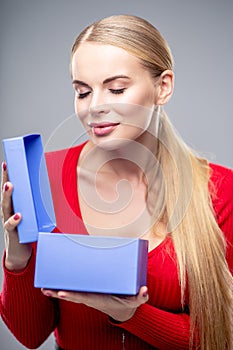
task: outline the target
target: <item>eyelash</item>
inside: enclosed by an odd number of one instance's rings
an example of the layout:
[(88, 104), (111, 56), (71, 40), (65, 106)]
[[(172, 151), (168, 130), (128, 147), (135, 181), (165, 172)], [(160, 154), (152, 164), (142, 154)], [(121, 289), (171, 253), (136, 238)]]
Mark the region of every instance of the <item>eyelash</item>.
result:
[(116, 94), (120, 94), (124, 93), (125, 89), (126, 88), (122, 88), (120, 89), (108, 89), (112, 92), (110, 93)]
[[(126, 88), (123, 88), (119, 89), (109, 89), (110, 92), (114, 94), (120, 94), (124, 93), (125, 89)], [(90, 91), (87, 92), (78, 94), (78, 99), (84, 99), (86, 97), (90, 94)]]
[(89, 95), (90, 93), (90, 91), (89, 91), (85, 93), (80, 94), (82, 93), (78, 94), (78, 99), (83, 99)]

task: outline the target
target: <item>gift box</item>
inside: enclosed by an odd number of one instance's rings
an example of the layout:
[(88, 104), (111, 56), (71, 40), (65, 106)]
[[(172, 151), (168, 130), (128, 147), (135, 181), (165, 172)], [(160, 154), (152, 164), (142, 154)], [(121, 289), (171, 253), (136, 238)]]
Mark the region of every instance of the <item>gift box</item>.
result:
[(137, 294), (141, 286), (146, 285), (148, 250), (148, 241), (142, 239), (83, 235), (77, 234), (60, 234), (40, 232), (38, 239), (35, 274), (35, 287), (59, 290), (67, 290), (85, 292), (105, 293), (127, 295), (133, 295)]
[(22, 220), (18, 226), (19, 242), (24, 243), (37, 241), (37, 250), (34, 285), (38, 288), (46, 288), (60, 290), (68, 290), (84, 292), (107, 293), (121, 295), (136, 295), (142, 285), (146, 285), (148, 250), (148, 241), (137, 238), (132, 238), (97, 236), (92, 236), (85, 233), (80, 234), (72, 233), (50, 233), (56, 226), (55, 215), (48, 174), (43, 151), (41, 136), (36, 134), (2, 140), (9, 177), (14, 187), (12, 197), (14, 212), (22, 213)]
[(38, 133), (29, 135), (6, 139), (2, 140), (8, 171), (9, 180), (13, 185), (12, 201), (13, 203), (14, 212), (20, 212), (22, 215), (22, 219), (18, 226), (19, 243), (25, 243), (37, 241), (39, 231), (50, 232), (55, 228), (55, 217), (48, 175), (43, 151), (43, 147), (41, 137)]

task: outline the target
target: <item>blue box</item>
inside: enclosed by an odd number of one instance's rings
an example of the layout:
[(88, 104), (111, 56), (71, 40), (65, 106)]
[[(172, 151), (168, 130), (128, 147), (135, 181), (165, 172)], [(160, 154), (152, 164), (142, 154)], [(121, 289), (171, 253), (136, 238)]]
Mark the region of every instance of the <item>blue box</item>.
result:
[(130, 295), (136, 295), (142, 285), (146, 285), (148, 254), (148, 241), (143, 239), (84, 235), (76, 234), (70, 234), (48, 233), (40, 232), (38, 239), (35, 274), (35, 287), (42, 288), (60, 290), (65, 290)]
[(9, 180), (14, 186), (12, 197), (14, 212), (20, 212), (22, 215), (22, 219), (18, 227), (19, 243), (25, 243), (37, 241), (39, 231), (51, 232), (55, 226), (55, 217), (51, 193), (47, 170), (43, 151), (43, 147), (41, 137), (39, 134), (33, 134), (12, 138), (2, 140), (8, 171)]

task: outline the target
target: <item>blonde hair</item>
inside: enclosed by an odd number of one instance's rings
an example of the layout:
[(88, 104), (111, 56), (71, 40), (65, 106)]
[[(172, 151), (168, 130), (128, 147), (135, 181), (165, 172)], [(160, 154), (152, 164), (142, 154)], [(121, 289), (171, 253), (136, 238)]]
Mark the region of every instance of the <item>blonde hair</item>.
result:
[[(216, 221), (211, 198), (214, 192), (210, 193), (210, 168), (206, 160), (196, 155), (179, 137), (167, 117), (166, 113), (162, 110), (160, 118), (159, 133), (158, 137), (159, 142), (157, 158), (161, 165), (166, 182), (165, 204), (162, 215), (166, 221), (174, 244), (177, 260), (181, 287), (182, 303), (184, 305), (185, 292), (188, 282), (189, 306), (191, 324), (190, 329), (190, 348), (194, 347), (196, 330), (200, 341), (200, 348), (204, 350), (233, 349), (233, 279), (226, 260), (226, 245), (224, 237)], [(156, 28), (142, 18), (126, 15), (119, 15), (105, 18), (87, 27), (77, 38), (72, 49), (71, 58), (82, 42), (92, 42), (113, 45), (123, 49), (137, 57), (154, 78), (158, 76), (167, 69), (173, 69), (174, 63), (169, 46)], [(154, 218), (157, 215), (155, 207)]]

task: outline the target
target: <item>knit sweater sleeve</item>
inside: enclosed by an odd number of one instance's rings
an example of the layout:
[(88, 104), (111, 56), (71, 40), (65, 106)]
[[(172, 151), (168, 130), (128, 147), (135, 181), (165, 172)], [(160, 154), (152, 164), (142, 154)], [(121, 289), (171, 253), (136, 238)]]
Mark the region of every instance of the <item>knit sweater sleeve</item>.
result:
[[(174, 313), (163, 310), (147, 303), (138, 308), (132, 318), (125, 322), (115, 325), (128, 331), (139, 337), (156, 348), (167, 350), (172, 349), (174, 350), (189, 349), (190, 327), (190, 318), (188, 314), (182, 313)], [(233, 274), (233, 171), (222, 167), (212, 165), (213, 170), (212, 179), (216, 189), (215, 198), (213, 201), (217, 221), (219, 226), (223, 232), (227, 243), (227, 253), (226, 255), (230, 270)]]
[[(46, 339), (55, 329), (57, 325), (59, 317), (58, 313), (59, 311), (58, 300), (44, 296), (40, 289), (34, 287), (34, 279), (36, 248), (36, 244), (34, 244), (32, 256), (27, 266), (22, 272), (18, 273), (11, 272), (6, 269), (4, 264), (5, 258), (5, 253), (3, 257), (3, 276), (2, 291), (0, 295), (0, 315), (7, 326), (17, 339), (24, 345), (29, 348), (36, 348), (42, 344)], [(83, 145), (70, 150), (64, 150), (53, 152), (46, 154), (46, 160), (55, 209), (57, 225), (54, 231), (59, 232), (64, 228), (64, 232), (74, 232), (80, 229), (82, 233), (83, 226), (81, 227), (80, 220), (73, 213), (69, 206), (64, 204), (66, 200), (63, 190), (62, 183), (62, 175), (63, 163), (66, 159), (67, 164), (72, 166), (71, 172), (63, 171), (66, 176), (71, 173), (72, 180), (66, 178), (66, 185), (69, 190), (71, 181), (73, 189), (76, 184), (76, 166), (78, 157)], [(78, 206), (76, 194), (72, 204)], [(71, 195), (73, 199), (73, 191), (70, 191)]]
[(36, 348), (41, 345), (55, 328), (57, 316), (56, 314), (55, 301), (43, 295), (40, 289), (34, 288), (35, 249), (27, 266), (21, 273), (14, 273), (7, 270), (4, 265), (5, 254), (3, 258), (3, 268), (4, 272), (2, 292), (0, 296), (0, 310), (2, 319), (10, 330), (19, 341), (28, 348)]
[(226, 241), (227, 248), (226, 255), (227, 260), (230, 270), (233, 276), (233, 170), (217, 165), (212, 164), (211, 166), (213, 171), (212, 178), (213, 183), (216, 184), (216, 192), (213, 199), (213, 204), (217, 222), (219, 226), (224, 234)]

